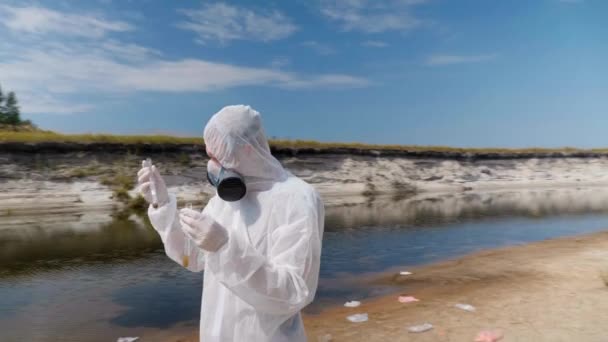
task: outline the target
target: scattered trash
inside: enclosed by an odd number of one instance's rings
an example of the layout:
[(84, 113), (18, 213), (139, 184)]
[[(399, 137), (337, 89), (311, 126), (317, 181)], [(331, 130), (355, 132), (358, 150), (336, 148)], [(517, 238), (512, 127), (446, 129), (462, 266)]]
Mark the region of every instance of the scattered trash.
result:
[(361, 302), (357, 301), (349, 301), (344, 304), (345, 307), (354, 308), (355, 308), (361, 305)]
[(478, 342), (494, 342), (498, 341), (502, 339), (504, 335), (501, 331), (483, 331), (479, 332), (475, 340), (473, 341)]
[(398, 297), (398, 301), (401, 303), (406, 303), (419, 302), (419, 299), (416, 298), (412, 296), (411, 296), (402, 295)]
[(318, 337), (317, 340), (319, 342), (330, 342), (334, 339), (333, 338), (331, 334), (326, 334)]
[(433, 325), (429, 323), (425, 323), (423, 324), (409, 327), (408, 330), (411, 333), (422, 333), (430, 330), (433, 329)]
[(400, 274), (401, 275), (403, 276), (412, 275), (412, 273), (408, 271), (401, 271)]
[(465, 304), (459, 303), (454, 306), (457, 308), (466, 311), (471, 312), (475, 312), (476, 310), (477, 309), (473, 306), (468, 304)]
[(119, 338), (118, 338), (117, 342), (134, 342), (140, 339), (138, 338), (140, 337), (121, 337)]
[(366, 313), (362, 313), (364, 314), (355, 314), (347, 317), (347, 320), (354, 323), (359, 323), (368, 321), (368, 314)]

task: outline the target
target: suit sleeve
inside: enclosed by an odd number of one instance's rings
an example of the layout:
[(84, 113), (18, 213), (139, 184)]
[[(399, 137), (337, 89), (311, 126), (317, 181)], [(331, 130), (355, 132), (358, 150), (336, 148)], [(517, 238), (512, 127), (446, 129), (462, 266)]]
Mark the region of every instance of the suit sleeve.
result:
[(207, 263), (208, 271), (213, 272), (214, 276), (230, 290), (257, 310), (270, 314), (291, 314), (299, 311), (313, 300), (318, 285), (324, 217), (324, 207), (316, 194), (309, 199), (305, 198), (294, 199), (278, 204), (275, 213), (286, 213), (286, 222), (272, 231), (270, 251), (267, 256), (263, 255), (253, 247), (246, 234), (238, 234), (230, 233), (228, 243), (215, 253), (209, 253)]
[[(179, 217), (179, 213), (177, 209), (177, 202), (175, 196), (170, 194), (170, 202), (155, 210), (152, 206), (149, 207), (148, 214), (151, 223), (154, 228), (159, 234), (164, 246), (165, 253), (171, 259), (182, 266), (193, 272), (201, 272), (204, 268), (204, 251), (198, 248), (194, 243), (190, 243), (190, 249), (186, 251), (186, 234), (182, 231)], [(211, 201), (205, 209), (211, 204)]]

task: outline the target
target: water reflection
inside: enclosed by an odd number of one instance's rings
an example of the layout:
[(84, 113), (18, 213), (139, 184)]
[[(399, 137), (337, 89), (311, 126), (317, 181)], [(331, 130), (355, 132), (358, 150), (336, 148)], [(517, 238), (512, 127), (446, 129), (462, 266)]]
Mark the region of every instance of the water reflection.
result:
[[(382, 229), (428, 227), (437, 227), (451, 224), (518, 217), (537, 218), (572, 215), (602, 214), (608, 212), (608, 189), (602, 188), (573, 189), (488, 192), (484, 193), (424, 194), (406, 198), (382, 197), (348, 205), (328, 207), (326, 211), (326, 240), (331, 238), (331, 233), (372, 227), (375, 232), (381, 233)], [(133, 215), (128, 218), (117, 218), (108, 213), (87, 213), (80, 215), (55, 215), (32, 217), (0, 217), (0, 277), (34, 269), (41, 271), (46, 267), (53, 268), (64, 265), (126, 262), (135, 258), (144, 258), (148, 253), (161, 251), (162, 245), (156, 233), (145, 219)], [(354, 231), (346, 235), (340, 234), (341, 238), (348, 240)], [(414, 235), (421, 236), (422, 232), (418, 231)]]
[[(132, 335), (145, 336), (150, 329), (171, 329), (181, 324), (196, 326), (199, 313), (202, 275), (183, 270), (165, 257), (158, 237), (143, 218), (116, 218), (107, 213), (87, 213), (79, 216), (0, 217), (0, 340), (55, 341), (92, 341), (115, 340), (118, 335)], [(313, 311), (331, 302), (377, 295), (392, 290), (386, 287), (361, 287), (360, 276), (398, 266), (432, 262), (478, 250), (600, 230), (608, 227), (608, 189), (565, 189), (554, 190), (434, 195), (422, 194), (407, 198), (381, 198), (339, 207), (328, 207), (324, 240), (320, 285), (316, 301), (308, 310)]]
[(146, 336), (147, 332), (182, 325), (196, 326), (200, 308), (200, 291), (202, 284), (201, 274), (190, 273), (176, 266), (160, 253), (154, 253), (143, 258), (115, 264), (90, 264), (50, 269), (26, 276), (4, 278), (0, 283), (0, 341), (114, 341), (120, 336)]
[[(194, 324), (198, 324), (194, 320), (199, 316), (201, 295), (202, 280), (200, 276), (186, 275), (182, 277), (171, 276), (161, 277), (157, 279), (150, 279), (151, 281), (138, 284), (114, 292), (111, 297), (112, 301), (126, 308), (123, 312), (110, 320), (111, 324), (124, 327), (155, 327), (166, 329), (177, 323), (188, 321)], [(149, 300), (156, 297), (161, 300)]]
[(608, 228), (608, 214), (589, 214), (585, 215), (558, 217), (547, 217), (543, 219), (517, 218), (503, 218), (490, 221), (453, 223), (429, 227), (409, 227), (405, 229), (398, 227), (369, 227), (327, 232), (324, 238), (323, 260), (319, 292), (321, 298), (327, 299), (338, 294), (344, 298), (357, 298), (370, 296), (376, 291), (383, 291), (387, 289), (361, 288), (360, 275), (380, 272), (399, 266), (407, 267), (430, 263), (467, 254), (484, 249), (510, 246), (563, 236), (569, 236), (600, 231)]
[(330, 231), (346, 228), (352, 228), (370, 226), (428, 226), (448, 223), (507, 217), (525, 217), (540, 218), (550, 216), (573, 215), (608, 212), (608, 188), (572, 188), (568, 189), (507, 191), (502, 191), (475, 193), (470, 192), (443, 194), (421, 194), (405, 198), (385, 197), (373, 198), (364, 203), (326, 208), (326, 229)]
[(144, 256), (148, 253), (158, 250), (163, 246), (155, 231), (141, 219), (135, 216), (128, 218), (116, 218), (109, 213), (66, 217), (54, 219), (47, 217), (34, 218), (30, 217), (24, 218), (19, 217), (11, 218), (11, 222), (0, 222), (0, 276), (19, 273), (33, 268), (40, 271), (46, 268), (66, 267), (83, 264), (108, 263), (118, 263)]

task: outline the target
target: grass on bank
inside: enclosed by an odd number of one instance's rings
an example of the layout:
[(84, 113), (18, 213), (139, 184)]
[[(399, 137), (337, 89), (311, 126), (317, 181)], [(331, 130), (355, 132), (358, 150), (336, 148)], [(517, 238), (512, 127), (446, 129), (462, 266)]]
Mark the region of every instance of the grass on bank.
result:
[[(62, 134), (46, 131), (24, 132), (0, 131), (0, 142), (31, 143), (51, 142), (58, 143), (99, 143), (122, 144), (181, 144), (204, 145), (201, 137), (181, 137), (162, 135), (119, 135), (97, 134), (76, 134), (72, 135)], [(358, 143), (337, 143), (302, 140), (273, 140), (269, 143), (276, 148), (294, 148), (298, 149), (307, 148), (323, 149), (338, 148), (347, 148), (377, 150), (424, 151), (467, 153), (543, 153), (564, 152), (568, 153), (583, 152), (608, 153), (608, 148), (590, 149), (581, 149), (569, 147), (557, 148), (524, 148), (520, 149), (498, 148), (463, 148), (444, 146), (385, 145), (378, 145)]]
[(358, 149), (381, 150), (422, 151), (447, 152), (468, 153), (466, 152), (477, 153), (544, 153), (563, 152), (567, 153), (580, 152), (587, 152), (608, 153), (608, 148), (592, 149), (582, 149), (570, 147), (554, 148), (539, 148), (535, 147), (527, 148), (465, 148), (445, 146), (400, 145), (380, 145), (357, 143), (331, 143), (302, 140), (274, 140), (270, 142), (272, 146), (284, 148), (316, 148), (320, 149), (333, 148), (351, 148)]
[(101, 178), (101, 184), (105, 185), (111, 188), (113, 192), (113, 196), (120, 201), (126, 202), (131, 199), (129, 192), (135, 185), (135, 180), (131, 176), (120, 173), (111, 177), (107, 176)]
[(24, 132), (0, 131), (0, 142), (35, 143), (47, 142), (62, 143), (105, 143), (128, 144), (202, 144), (202, 138), (177, 137), (162, 135), (119, 135), (97, 134), (76, 134), (72, 135), (55, 133), (46, 131), (32, 132)]
[(132, 213), (136, 214), (140, 214), (144, 213), (148, 206), (144, 198), (139, 194), (132, 198), (128, 191), (134, 188), (135, 184), (133, 177), (120, 173), (113, 176), (105, 176), (100, 179), (101, 183), (111, 188), (113, 193), (111, 197), (125, 204), (125, 208), (117, 215), (127, 217)]

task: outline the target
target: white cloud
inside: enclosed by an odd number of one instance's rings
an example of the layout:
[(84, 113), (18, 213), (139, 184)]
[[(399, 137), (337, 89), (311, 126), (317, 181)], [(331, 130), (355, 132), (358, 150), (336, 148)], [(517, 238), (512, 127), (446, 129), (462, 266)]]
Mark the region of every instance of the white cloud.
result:
[(291, 60), (287, 57), (283, 56), (281, 56), (273, 59), (270, 64), (271, 68), (276, 69), (280, 69), (285, 67), (291, 64)]
[(368, 80), (347, 75), (337, 74), (326, 74), (304, 78), (292, 78), (290, 81), (283, 84), (284, 87), (293, 89), (312, 88), (318, 87), (341, 88), (347, 87), (351, 88), (360, 87), (365, 87), (371, 85), (371, 84)]
[[(366, 79), (342, 74), (314, 74), (291, 72), (283, 69), (290, 61), (286, 59), (279, 59), (263, 67), (242, 66), (194, 58), (169, 59), (160, 51), (136, 44), (123, 42), (117, 37), (109, 38), (104, 35), (112, 30), (119, 31), (132, 27), (126, 23), (115, 26), (83, 26), (88, 32), (73, 39), (64, 35), (73, 33), (75, 22), (84, 23), (96, 22), (94, 18), (81, 14), (69, 14), (61, 30), (56, 23), (66, 19), (53, 19), (26, 25), (19, 21), (4, 23), (8, 30), (19, 30), (19, 35), (5, 35), (5, 39), (0, 40), (0, 81), (4, 89), (14, 90), (18, 95), (24, 113), (80, 113), (92, 110), (99, 99), (123, 98), (137, 92), (162, 92), (167, 93), (190, 92), (207, 92), (241, 86), (265, 86), (289, 89), (318, 87), (338, 88), (366, 86), (370, 84)], [(40, 13), (52, 13), (47, 9), (38, 7)], [(0, 22), (0, 32), (4, 32)]]
[(198, 36), (197, 41), (203, 43), (210, 41), (218, 41), (221, 43), (227, 43), (233, 40), (247, 40), (267, 42), (282, 39), (287, 37), (296, 31), (297, 27), (292, 23), (290, 19), (278, 11), (263, 12), (234, 6), (223, 3), (204, 4), (201, 9), (188, 9), (180, 10), (188, 19), (179, 23), (177, 27), (195, 32)]
[(102, 42), (101, 41), (99, 48), (96, 49), (98, 54), (101, 54), (114, 57), (119, 59), (136, 62), (137, 61), (143, 61), (150, 57), (163, 55), (159, 51), (134, 44), (125, 44), (115, 40), (107, 40)]
[(64, 13), (46, 8), (33, 6), (21, 7), (15, 7), (4, 5), (0, 7), (0, 22), (10, 30), (15, 32), (41, 34), (53, 33), (58, 34), (93, 38), (105, 36), (108, 32), (120, 32), (132, 30), (132, 26), (125, 22), (108, 20), (92, 15), (85, 15)]
[(388, 31), (405, 31), (413, 29), (421, 25), (423, 21), (415, 17), (411, 12), (414, 5), (425, 3), (427, 0), (395, 0), (385, 1), (363, 0), (321, 0), (321, 13), (328, 18), (341, 24), (343, 30), (348, 31), (360, 31), (368, 33), (378, 33)]
[(90, 95), (121, 95), (144, 91), (163, 92), (207, 92), (234, 87), (258, 85), (292, 89), (319, 87), (337, 88), (366, 86), (370, 83), (365, 79), (348, 75), (334, 74), (307, 75), (270, 68), (259, 68), (240, 66), (195, 59), (170, 60), (137, 45), (123, 45), (115, 41), (96, 48), (81, 46), (76, 47), (62, 44), (46, 44), (38, 48), (23, 50), (9, 60), (0, 60), (0, 72), (4, 88), (15, 90), (20, 96), (24, 112), (67, 113), (88, 111), (93, 107), (83, 101), (67, 101), (79, 97), (86, 98)]
[(362, 46), (369, 47), (379, 48), (383, 48), (388, 46), (388, 44), (382, 41), (379, 41), (369, 40), (361, 43)]
[(496, 54), (486, 54), (482, 55), (434, 55), (427, 58), (426, 63), (427, 65), (436, 66), (446, 65), (459, 64), (475, 63), (484, 62), (496, 58)]
[(20, 92), (18, 95), (21, 106), (23, 111), (29, 113), (42, 113), (63, 114), (84, 113), (89, 111), (95, 107), (89, 104), (69, 102), (65, 100), (61, 100), (47, 94), (43, 94), (26, 92)]
[(310, 48), (316, 52), (321, 55), (329, 55), (335, 53), (335, 49), (328, 45), (320, 43), (316, 41), (308, 41), (301, 43), (301, 45)]

